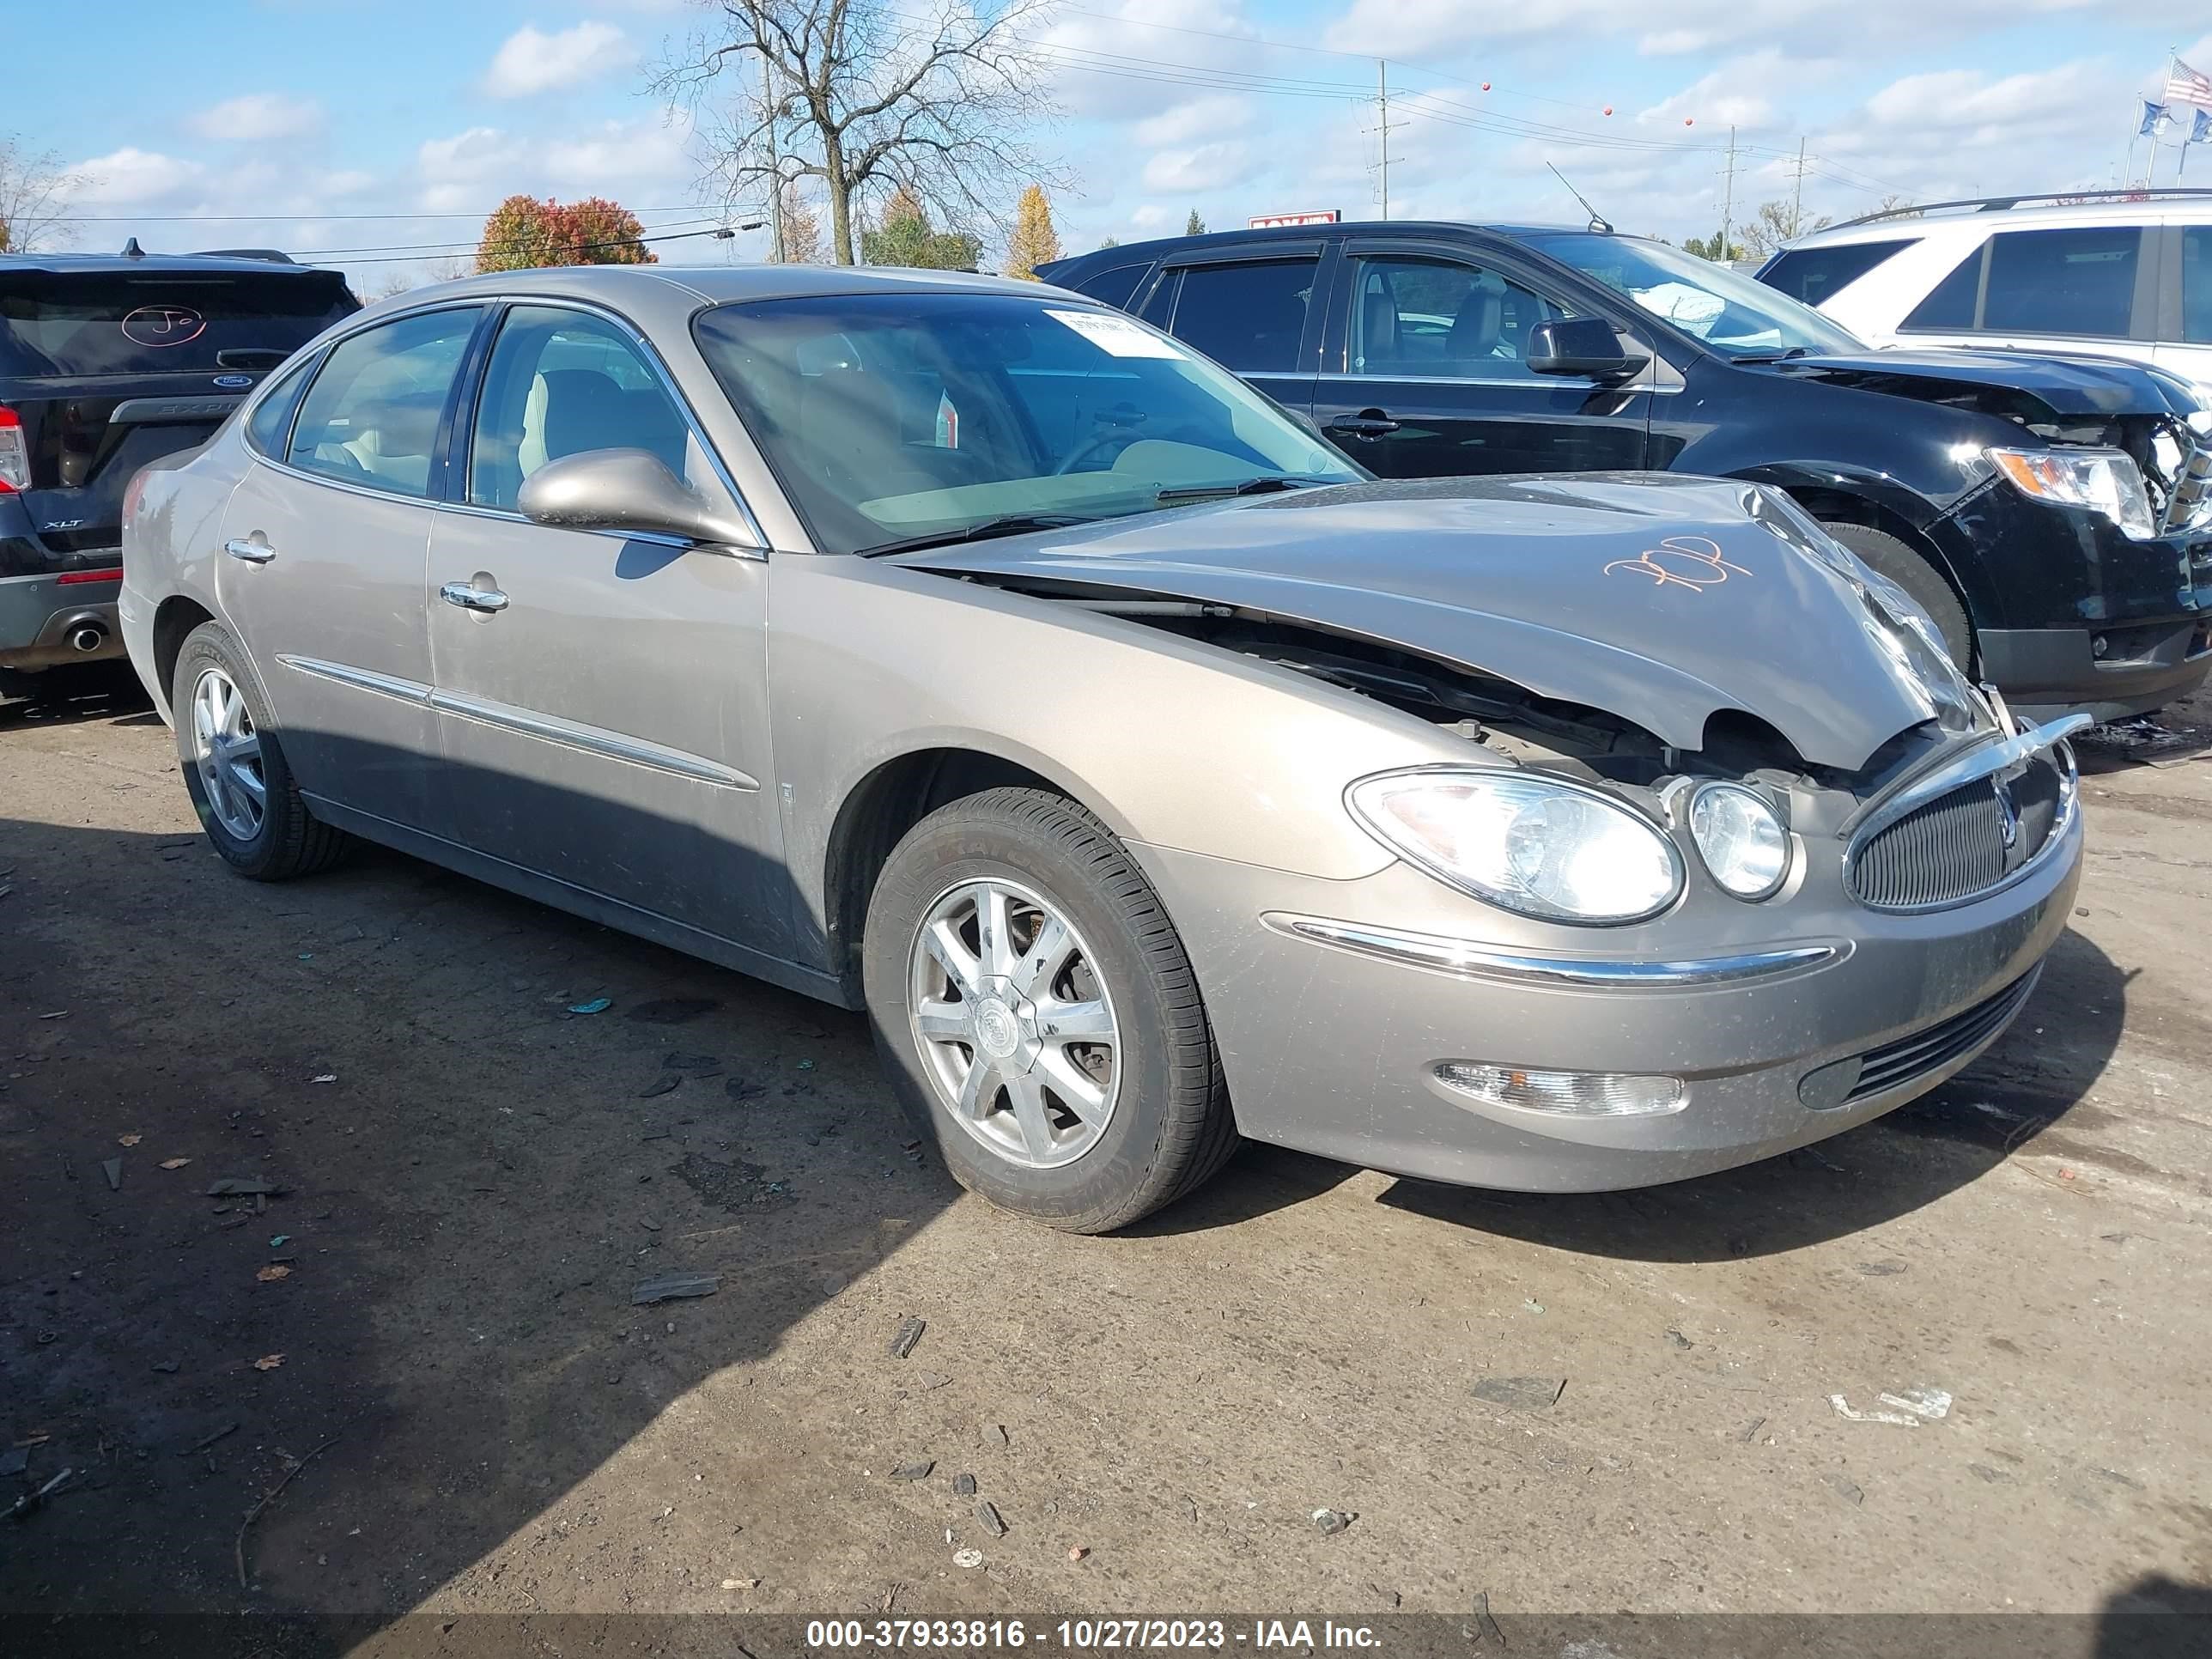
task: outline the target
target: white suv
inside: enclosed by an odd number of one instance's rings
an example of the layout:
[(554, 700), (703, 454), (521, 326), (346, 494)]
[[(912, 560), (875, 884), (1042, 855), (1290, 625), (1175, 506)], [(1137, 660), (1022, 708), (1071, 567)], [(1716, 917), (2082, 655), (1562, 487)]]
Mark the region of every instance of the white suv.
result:
[(2157, 365), (2191, 380), (2212, 397), (2212, 189), (2170, 189), (1954, 201), (1869, 216), (1800, 239), (1773, 256), (1758, 272), (1759, 280), (1823, 311), (1863, 339), (1881, 346), (1963, 346), (2118, 356)]

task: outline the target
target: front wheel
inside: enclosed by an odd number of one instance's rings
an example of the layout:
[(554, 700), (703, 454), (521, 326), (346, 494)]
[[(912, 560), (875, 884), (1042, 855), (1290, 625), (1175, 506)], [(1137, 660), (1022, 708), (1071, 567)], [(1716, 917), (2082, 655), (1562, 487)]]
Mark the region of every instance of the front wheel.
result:
[(236, 872), (256, 880), (280, 880), (314, 872), (332, 864), (345, 850), (345, 836), (314, 817), (301, 798), (276, 733), (268, 728), (265, 699), (240, 647), (222, 625), (210, 622), (192, 630), (179, 653), (172, 683), (172, 705), (181, 772), (203, 828), (220, 856)]
[(1972, 674), (1974, 659), (1973, 633), (1964, 603), (1947, 577), (1931, 562), (1900, 538), (1869, 526), (1850, 522), (1823, 522), (1829, 535), (1912, 597), (1935, 622), (1946, 648), (1963, 673)]
[(1042, 791), (1005, 787), (950, 804), (921, 820), (894, 849), (872, 893), (863, 944), (865, 989), (878, 1052), (908, 1113), (933, 1137), (953, 1176), (995, 1205), (1066, 1231), (1097, 1234), (1128, 1225), (1206, 1180), (1238, 1144), (1214, 1046), (1189, 960), (1148, 881), (1108, 830), (1079, 806)]

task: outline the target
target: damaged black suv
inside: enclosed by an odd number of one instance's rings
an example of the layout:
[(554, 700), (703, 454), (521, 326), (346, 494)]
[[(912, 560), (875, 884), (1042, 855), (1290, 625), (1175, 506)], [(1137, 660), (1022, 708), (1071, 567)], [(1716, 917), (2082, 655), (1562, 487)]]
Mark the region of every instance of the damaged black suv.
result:
[(2187, 696), (2212, 669), (2212, 416), (2188, 383), (2153, 368), (2108, 360), (2000, 352), (1871, 350), (1827, 318), (1756, 282), (1662, 243), (1609, 230), (1392, 222), (1287, 227), (1116, 246), (1041, 268), (1044, 279), (1128, 309), (1204, 351), (1319, 426), (1352, 457), (1386, 478), (1656, 469), (1752, 480), (1786, 490), (1853, 551), (1921, 600), (1960, 664), (2038, 717), (2076, 709), (2113, 720)]

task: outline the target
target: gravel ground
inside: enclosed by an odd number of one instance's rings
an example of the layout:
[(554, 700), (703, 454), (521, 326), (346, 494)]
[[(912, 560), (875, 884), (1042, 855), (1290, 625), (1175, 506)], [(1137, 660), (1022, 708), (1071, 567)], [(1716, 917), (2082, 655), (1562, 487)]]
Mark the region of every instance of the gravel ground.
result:
[[(74, 1468), (78, 1480), (0, 1539), (0, 1614), (44, 1618), (111, 1609), (360, 1615), (369, 1635), (397, 1615), (1091, 1611), (1572, 1613), (2059, 1612), (2204, 1605), (2212, 1575), (2212, 1301), (2206, 1297), (2212, 1030), (2198, 967), (2212, 924), (2212, 761), (2094, 760), (2082, 906), (2025, 1017), (1965, 1078), (1883, 1121), (1775, 1164), (1653, 1191), (1564, 1200), (1446, 1189), (1255, 1148), (1204, 1193), (1127, 1237), (1068, 1238), (994, 1214), (908, 1147), (857, 1018), (377, 851), (313, 882), (259, 888), (231, 878), (198, 837), (163, 726), (122, 693), (0, 716), (0, 1448), (33, 1442), (5, 1496)], [(1909, 1427), (1841, 1416), (1911, 1388), (1948, 1391), (1949, 1414)], [(671, 1273), (720, 1273), (713, 1297), (634, 1308), (635, 1283)], [(1556, 1404), (1516, 1411), (1480, 1397), (1485, 1378), (1565, 1378)], [(272, 1195), (208, 1197), (224, 1178), (270, 1183)], [(907, 1318), (927, 1322), (908, 1358), (889, 1352)]]

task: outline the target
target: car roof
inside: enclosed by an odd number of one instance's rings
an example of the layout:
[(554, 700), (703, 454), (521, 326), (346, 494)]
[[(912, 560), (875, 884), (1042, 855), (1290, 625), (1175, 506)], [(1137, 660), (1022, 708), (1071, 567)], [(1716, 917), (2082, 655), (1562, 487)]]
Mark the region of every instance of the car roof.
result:
[(404, 291), (394, 299), (410, 307), (445, 295), (459, 298), (528, 294), (616, 301), (680, 295), (708, 304), (881, 291), (994, 292), (1036, 295), (1043, 290), (1036, 282), (955, 271), (889, 267), (771, 264), (727, 266), (675, 266), (654, 264), (539, 267), (477, 275)]
[(1256, 228), (1170, 237), (1114, 246), (1050, 262), (1043, 269), (1055, 269), (1098, 262), (1132, 263), (1189, 248), (1280, 241), (1304, 245), (1326, 235), (1349, 234), (1418, 240), (1425, 236), (1457, 237), (1472, 234), (1510, 240), (1564, 233), (1620, 235), (1625, 241), (1650, 240), (1616, 232), (1592, 232), (1587, 224), (1535, 224), (1492, 222), (1389, 220)]
[[(79, 253), (0, 253), (0, 272), (35, 271), (53, 274), (146, 274), (166, 273), (233, 274), (304, 274), (319, 268), (261, 258), (218, 255), (148, 253), (142, 256), (106, 255)], [(322, 267), (325, 275), (340, 274)]]
[(2143, 225), (2168, 222), (2212, 222), (2212, 199), (2092, 202), (2011, 208), (1999, 204), (1967, 210), (1914, 215), (1905, 213), (1814, 231), (1790, 241), (1786, 251), (1887, 240), (1941, 237), (1972, 242), (1995, 232), (2024, 229)]

